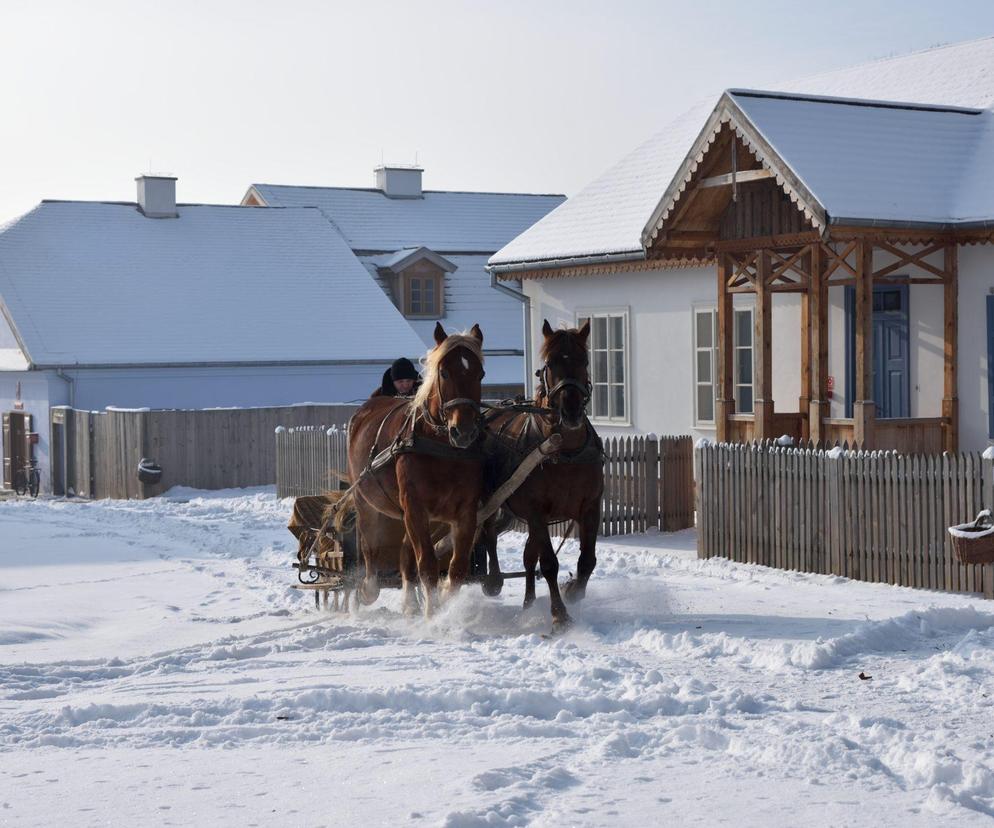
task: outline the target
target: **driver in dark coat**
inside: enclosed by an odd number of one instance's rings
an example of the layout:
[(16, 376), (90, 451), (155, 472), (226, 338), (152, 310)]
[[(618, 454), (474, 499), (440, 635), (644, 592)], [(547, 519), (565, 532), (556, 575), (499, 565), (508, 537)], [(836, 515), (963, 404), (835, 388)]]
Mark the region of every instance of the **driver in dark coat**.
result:
[(394, 361), (390, 367), (384, 372), (381, 387), (373, 392), (371, 396), (412, 396), (420, 385), (420, 376), (414, 364), (408, 358), (402, 357)]

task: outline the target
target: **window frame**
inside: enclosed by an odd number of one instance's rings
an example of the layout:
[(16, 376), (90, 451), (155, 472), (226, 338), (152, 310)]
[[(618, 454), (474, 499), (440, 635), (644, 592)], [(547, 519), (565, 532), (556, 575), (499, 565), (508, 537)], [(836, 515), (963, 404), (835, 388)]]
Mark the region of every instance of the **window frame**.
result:
[[(444, 280), (445, 272), (433, 265), (418, 261), (401, 271), (398, 275), (401, 297), (400, 308), (405, 318), (414, 319), (441, 319), (444, 315)], [(431, 283), (434, 290), (434, 307), (426, 311), (422, 310), (415, 312), (412, 308), (412, 282), (415, 278), (421, 282), (419, 293), (423, 292), (423, 284)]]
[[(755, 409), (755, 376), (756, 372), (755, 353), (755, 304), (733, 305), (733, 345), (733, 398), (736, 403), (736, 413), (753, 414)], [(691, 353), (693, 384), (692, 404), (694, 427), (701, 430), (712, 430), (716, 428), (716, 419), (708, 420), (700, 419), (698, 407), (698, 387), (701, 383), (698, 378), (698, 353), (706, 349), (697, 346), (698, 314), (709, 313), (711, 320), (712, 332), (710, 353), (711, 357), (711, 382), (713, 397), (713, 414), (717, 417), (717, 388), (720, 380), (717, 375), (718, 361), (718, 317), (716, 304), (711, 302), (694, 302), (691, 307), (692, 316), (691, 333)], [(754, 332), (749, 347), (752, 354), (752, 374), (750, 386), (753, 394), (753, 406), (751, 411), (742, 413), (739, 409), (739, 389), (747, 384), (738, 382), (739, 351), (746, 347), (739, 345), (737, 319), (736, 313), (747, 312), (750, 316), (750, 330)]]
[[(613, 307), (586, 307), (574, 309), (575, 325), (579, 327), (582, 319), (591, 319), (591, 332), (588, 340), (589, 372), (592, 388), (589, 415), (590, 422), (607, 426), (630, 427), (632, 423), (632, 404), (631, 381), (632, 345), (630, 311), (629, 306), (617, 306)], [(593, 319), (598, 318), (610, 319), (621, 317), (624, 341), (622, 350), (624, 378), (621, 383), (625, 412), (623, 417), (598, 415), (594, 413), (596, 380), (593, 353), (594, 338)], [(608, 390), (608, 405), (610, 410), (612, 387), (620, 385), (609, 378), (607, 382)], [(610, 354), (612, 349), (608, 346), (608, 373), (610, 378), (611, 370)]]
[[(701, 383), (698, 377), (698, 353), (707, 350), (710, 356), (711, 378), (710, 384), (712, 388), (712, 413), (716, 416), (717, 400), (717, 316), (715, 303), (692, 303), (691, 354), (693, 385), (692, 403), (693, 409), (693, 423), (695, 428), (709, 430), (716, 429), (716, 420), (713, 415), (712, 420), (703, 419), (699, 416), (698, 389)], [(707, 349), (698, 346), (698, 315), (708, 313), (711, 323), (711, 346)]]

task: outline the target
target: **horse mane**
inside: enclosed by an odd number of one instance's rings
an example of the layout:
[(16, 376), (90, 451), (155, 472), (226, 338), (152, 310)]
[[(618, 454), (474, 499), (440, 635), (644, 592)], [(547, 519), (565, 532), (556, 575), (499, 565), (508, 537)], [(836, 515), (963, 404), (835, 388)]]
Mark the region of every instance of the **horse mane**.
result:
[(422, 383), (410, 403), (411, 407), (416, 409), (426, 405), (437, 382), (437, 375), (442, 362), (449, 353), (458, 348), (466, 348), (471, 354), (477, 358), (482, 366), (484, 362), (481, 343), (477, 338), (468, 332), (464, 332), (449, 335), (443, 342), (432, 349), (420, 360), (424, 371)]

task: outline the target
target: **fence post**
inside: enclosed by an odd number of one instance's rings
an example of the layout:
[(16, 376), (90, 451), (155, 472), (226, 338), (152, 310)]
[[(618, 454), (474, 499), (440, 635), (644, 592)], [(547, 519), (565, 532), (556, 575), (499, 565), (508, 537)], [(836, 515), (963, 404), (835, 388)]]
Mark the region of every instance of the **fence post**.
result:
[(645, 505), (646, 511), (645, 518), (648, 528), (662, 529), (659, 504), (659, 487), (661, 482), (665, 486), (663, 471), (660, 460), (659, 440), (656, 434), (651, 433), (646, 436), (644, 461), (645, 487)]
[(694, 449), (694, 464), (696, 485), (695, 490), (695, 506), (697, 518), (697, 548), (698, 558), (705, 558), (709, 557), (706, 534), (710, 523), (704, 518), (702, 489), (703, 491), (703, 454), (707, 445), (702, 439)]
[[(982, 487), (982, 503), (983, 507), (994, 510), (994, 447), (989, 447), (983, 454), (982, 466), (983, 470)], [(981, 567), (983, 575), (983, 594), (985, 598), (994, 599), (994, 564), (988, 564)]]
[(841, 455), (834, 449), (826, 454), (827, 466), (827, 474), (828, 496), (830, 516), (825, 526), (828, 530), (828, 543), (830, 551), (830, 572), (835, 575), (843, 575), (842, 546), (841, 496), (840, 487), (841, 476), (840, 471)]

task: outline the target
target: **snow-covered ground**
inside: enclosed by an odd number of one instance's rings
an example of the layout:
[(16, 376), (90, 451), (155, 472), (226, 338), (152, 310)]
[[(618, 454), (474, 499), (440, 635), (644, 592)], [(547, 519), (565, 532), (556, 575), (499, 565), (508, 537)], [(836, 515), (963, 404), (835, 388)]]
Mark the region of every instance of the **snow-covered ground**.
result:
[[(503, 825), (987, 825), (994, 814), (994, 604), (976, 599), (695, 559), (693, 533), (629, 537), (602, 543), (587, 600), (573, 611), (577, 626), (564, 637), (549, 637), (548, 599), (521, 611), (522, 582), (510, 582), (496, 601), (469, 587), (430, 622), (402, 617), (397, 593), (385, 591), (377, 605), (347, 616), (314, 611), (311, 596), (290, 589), (293, 540), (284, 528), (291, 505), (263, 489), (215, 493), (181, 491), (147, 502), (0, 502), (0, 824), (5, 825)], [(502, 538), (503, 566), (518, 569), (522, 536)], [(575, 562), (576, 544), (566, 543), (563, 570)]]

